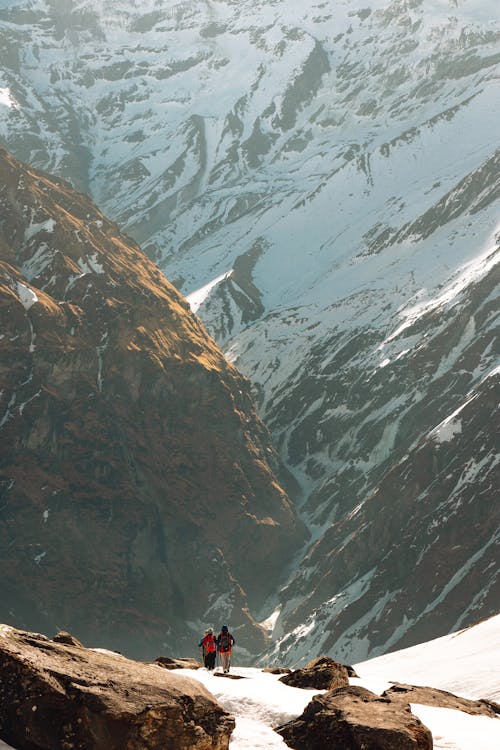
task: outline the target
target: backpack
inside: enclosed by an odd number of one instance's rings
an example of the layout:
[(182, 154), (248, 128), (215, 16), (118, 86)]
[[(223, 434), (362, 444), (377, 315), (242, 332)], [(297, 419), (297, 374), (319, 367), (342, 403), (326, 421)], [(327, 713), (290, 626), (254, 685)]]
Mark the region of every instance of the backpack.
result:
[(215, 651), (216, 649), (215, 641), (215, 637), (211, 634), (204, 639), (205, 643), (205, 650), (210, 653)]
[(219, 647), (220, 651), (226, 652), (230, 650), (232, 642), (232, 638), (230, 634), (223, 632), (219, 637)]

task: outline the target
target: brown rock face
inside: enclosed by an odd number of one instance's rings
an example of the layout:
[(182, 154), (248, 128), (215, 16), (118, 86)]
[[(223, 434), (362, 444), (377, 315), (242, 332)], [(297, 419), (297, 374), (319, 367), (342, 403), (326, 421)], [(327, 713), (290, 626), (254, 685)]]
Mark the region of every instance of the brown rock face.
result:
[(321, 656), (311, 661), (303, 668), (294, 671), (280, 678), (280, 681), (287, 685), (302, 688), (309, 688), (331, 690), (349, 685), (349, 676), (348, 669), (327, 656)]
[(95, 652), (82, 647), (59, 644), (39, 635), (0, 626), (0, 737), (20, 750), (162, 750), (166, 747), (176, 750), (226, 750), (235, 723), (201, 684), (154, 666), (133, 662), (121, 656)]
[(167, 649), (181, 655), (192, 655), (201, 625), (230, 622), (239, 642), (252, 652), (263, 648), (265, 637), (248, 610), (273, 590), (283, 566), (305, 534), (276, 478), (277, 459), (265, 428), (256, 416), (248, 382), (228, 363), (179, 294), (133, 242), (120, 234), (89, 200), (65, 184), (25, 167), (0, 149), (0, 574), (2, 582), (0, 617), (10, 623), (51, 633), (64, 628), (84, 641), (150, 657)]
[(387, 699), (382, 699), (362, 687), (346, 687), (313, 697), (301, 717), (281, 727), (277, 730), (289, 747), (299, 750), (324, 750), (328, 748), (342, 748), (342, 750), (432, 750), (433, 744), (431, 732), (412, 714), (408, 705), (393, 704)]

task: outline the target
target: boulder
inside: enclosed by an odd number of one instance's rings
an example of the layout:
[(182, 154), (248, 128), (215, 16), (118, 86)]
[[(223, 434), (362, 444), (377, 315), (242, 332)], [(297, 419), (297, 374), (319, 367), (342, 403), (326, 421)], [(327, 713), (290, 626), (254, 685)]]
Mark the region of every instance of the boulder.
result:
[(280, 678), (280, 681), (287, 685), (295, 687), (330, 690), (349, 685), (349, 674), (347, 668), (343, 665), (326, 656), (320, 656), (311, 661), (303, 668), (296, 670)]
[(264, 668), (263, 667), (262, 672), (267, 673), (285, 675), (291, 674), (292, 670), (290, 668), (280, 667), (267, 667), (269, 668)]
[(411, 711), (409, 705), (391, 702), (388, 698), (382, 698), (363, 688), (351, 686), (337, 689), (314, 697), (299, 718), (284, 725), (276, 730), (281, 735), (288, 746), (297, 750), (325, 750), (325, 748), (342, 748), (342, 750), (433, 750), (432, 734)]
[(394, 683), (392, 687), (383, 693), (381, 697), (388, 697), (392, 701), (417, 704), (460, 710), (471, 715), (483, 715), (494, 719), (500, 712), (500, 706), (494, 702), (486, 699), (474, 700), (463, 698), (446, 691), (435, 688), (423, 686), (416, 686), (399, 683)]
[(83, 644), (76, 638), (66, 631), (59, 631), (53, 638), (54, 642), (62, 643), (68, 645), (72, 645), (78, 647), (83, 647)]
[(183, 676), (176, 675), (156, 665), (134, 662), (120, 655), (52, 641), (41, 635), (0, 625), (0, 738), (20, 750), (166, 750), (227, 750), (235, 721), (200, 683)]

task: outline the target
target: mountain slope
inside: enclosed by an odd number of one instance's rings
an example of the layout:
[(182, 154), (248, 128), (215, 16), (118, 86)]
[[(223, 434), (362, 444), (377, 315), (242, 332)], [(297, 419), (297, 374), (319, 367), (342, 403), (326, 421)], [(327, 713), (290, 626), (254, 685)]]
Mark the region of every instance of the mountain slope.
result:
[(132, 241), (123, 236), (84, 196), (0, 152), (1, 363), (0, 368), (1, 511), (0, 520), (0, 568), (2, 572), (2, 617), (45, 630), (62, 626), (87, 638), (140, 653), (158, 652), (159, 646), (191, 648), (205, 622), (231, 618), (251, 652), (262, 648), (266, 638), (248, 610), (274, 590), (290, 551), (305, 534), (272, 470), (279, 467), (266, 430), (255, 414), (247, 381), (227, 362), (179, 294)]
[[(335, 0), (306, 4), (293, 0), (244, 2), (187, 0), (171, 5), (34, 0), (26, 11), (21, 3), (10, 3), (0, 16), (2, 38), (9, 52), (4, 73), (0, 134), (15, 154), (67, 177), (90, 194), (143, 245), (190, 301), (222, 348), (254, 384), (260, 410), (287, 465), (302, 488), (302, 515), (313, 535), (314, 547), (298, 550), (288, 586), (265, 604), (263, 615), (280, 612), (274, 634), (283, 658), (305, 659), (305, 648), (322, 649), (325, 629), (334, 629), (328, 648), (341, 647), (350, 661), (473, 622), (498, 608), (498, 566), (495, 562), (496, 415), (490, 390), (498, 384), (498, 260), (500, 8), (496, 0)], [(453, 427), (458, 409), (463, 432)], [(417, 534), (410, 554), (406, 539)]]

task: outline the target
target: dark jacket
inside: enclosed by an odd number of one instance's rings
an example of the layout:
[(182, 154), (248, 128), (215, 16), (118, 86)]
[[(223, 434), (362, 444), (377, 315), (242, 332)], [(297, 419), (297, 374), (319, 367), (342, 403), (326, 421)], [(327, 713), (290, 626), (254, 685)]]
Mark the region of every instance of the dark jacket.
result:
[(221, 632), (217, 637), (217, 648), (220, 653), (231, 652), (232, 647), (235, 643), (235, 640), (231, 633), (227, 632)]

